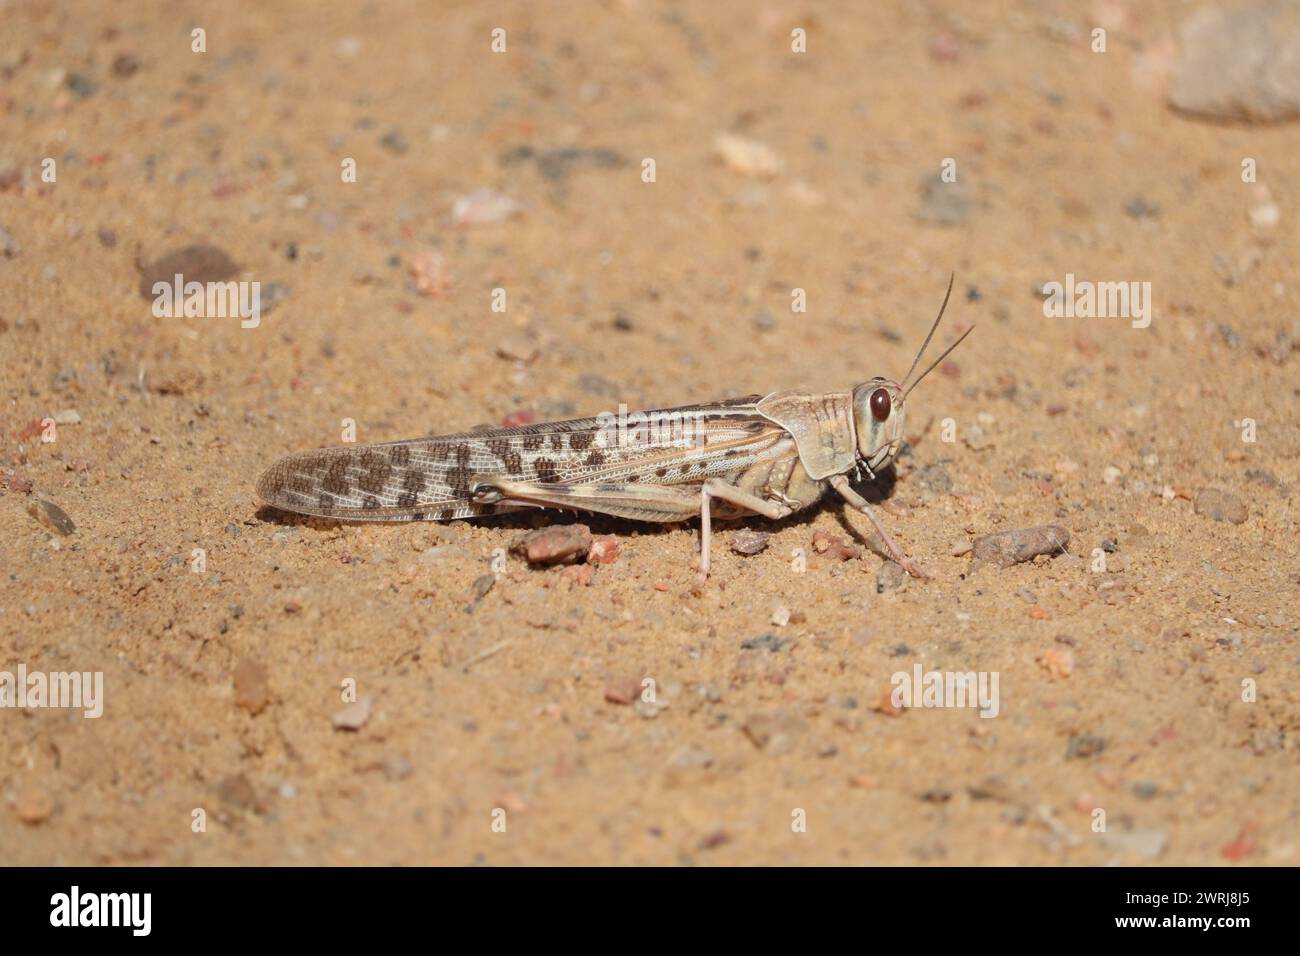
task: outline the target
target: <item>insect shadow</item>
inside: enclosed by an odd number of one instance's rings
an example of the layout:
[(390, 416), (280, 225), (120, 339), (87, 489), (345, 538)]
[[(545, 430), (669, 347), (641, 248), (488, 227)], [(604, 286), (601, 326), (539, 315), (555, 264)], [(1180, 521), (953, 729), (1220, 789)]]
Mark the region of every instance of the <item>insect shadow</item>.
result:
[[(504, 514), (476, 516), (472, 518), (436, 523), (444, 526), (469, 522), (476, 526), (522, 531), (529, 531), (548, 526), (581, 523), (586, 525), (596, 534), (655, 536), (671, 532), (677, 525), (651, 524), (586, 512), (552, 508), (530, 508)], [(254, 513), (254, 518), (260, 522), (288, 527), (300, 527), (320, 531), (334, 530), (343, 527), (392, 527), (398, 525), (418, 525), (427, 527), (428, 522), (414, 522), (407, 520), (352, 520), (306, 515), (285, 511), (269, 505), (261, 505)]]

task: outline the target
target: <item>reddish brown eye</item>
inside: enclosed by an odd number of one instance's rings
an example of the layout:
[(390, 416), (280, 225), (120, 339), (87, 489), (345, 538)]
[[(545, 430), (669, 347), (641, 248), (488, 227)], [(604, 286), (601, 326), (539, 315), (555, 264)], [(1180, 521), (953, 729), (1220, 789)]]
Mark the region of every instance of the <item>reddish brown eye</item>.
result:
[(885, 422), (889, 417), (891, 410), (891, 401), (889, 393), (885, 388), (877, 388), (870, 397), (870, 406), (873, 417), (880, 422)]

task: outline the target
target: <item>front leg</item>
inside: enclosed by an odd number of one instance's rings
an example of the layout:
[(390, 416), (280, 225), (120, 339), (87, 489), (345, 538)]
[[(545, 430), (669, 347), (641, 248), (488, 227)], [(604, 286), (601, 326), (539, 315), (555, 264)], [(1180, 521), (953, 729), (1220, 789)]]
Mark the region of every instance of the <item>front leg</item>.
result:
[(916, 565), (911, 560), (892, 539), (875, 517), (868, 502), (855, 492), (844, 475), (834, 475), (829, 480), (832, 486), (847, 504), (864, 514), (870, 521), (892, 559), (902, 566), (907, 573), (919, 579), (925, 579), (929, 577)]
[(700, 511), (701, 521), (701, 553), (699, 575), (701, 581), (707, 579), (711, 564), (711, 499), (717, 498), (774, 520), (793, 514), (794, 508), (783, 502), (761, 498), (718, 478), (706, 480), (701, 489)]

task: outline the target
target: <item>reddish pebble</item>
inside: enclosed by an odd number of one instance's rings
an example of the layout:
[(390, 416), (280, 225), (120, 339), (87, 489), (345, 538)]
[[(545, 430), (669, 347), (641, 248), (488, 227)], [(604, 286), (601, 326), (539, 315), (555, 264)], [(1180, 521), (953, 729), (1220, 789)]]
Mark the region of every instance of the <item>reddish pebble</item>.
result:
[(953, 63), (959, 61), (961, 54), (960, 42), (957, 35), (950, 31), (943, 31), (932, 36), (928, 44), (928, 52), (933, 61), (943, 63)]
[(641, 691), (641, 681), (635, 677), (622, 677), (611, 680), (607, 683), (604, 690), (604, 698), (607, 702), (623, 705), (630, 705), (639, 698)]
[(580, 524), (552, 526), (525, 534), (512, 543), (510, 551), (531, 563), (544, 564), (575, 563), (590, 551), (592, 544), (592, 537), (588, 526)]
[(1258, 847), (1257, 842), (1254, 838), (1254, 826), (1247, 824), (1239, 833), (1235, 839), (1224, 845), (1221, 849), (1221, 854), (1227, 859), (1235, 861), (1240, 860), (1255, 853)]
[(863, 555), (863, 549), (856, 545), (848, 543), (841, 537), (818, 531), (813, 535), (812, 544), (815, 551), (832, 559), (841, 561), (859, 558)]
[(594, 568), (587, 564), (565, 567), (560, 575), (561, 581), (570, 587), (577, 586), (590, 586), (594, 578)]
[(40, 824), (50, 817), (54, 809), (53, 802), (46, 794), (37, 792), (26, 792), (18, 796), (14, 802), (14, 808), (19, 820), (26, 824), (33, 825)]
[(510, 413), (503, 418), (501, 422), (502, 427), (511, 428), (525, 426), (533, 423), (536, 419), (536, 415), (534, 411), (530, 409), (520, 409)]
[(503, 809), (509, 814), (522, 814), (528, 810), (528, 805), (522, 796), (511, 790), (504, 790), (496, 795), (494, 802), (495, 808)]
[(1153, 745), (1159, 743), (1172, 741), (1178, 738), (1178, 733), (1176, 728), (1172, 725), (1165, 725), (1157, 730), (1150, 739)]
[(872, 709), (876, 712), (889, 716), (894, 717), (902, 715), (906, 710), (906, 708), (895, 702), (892, 690), (884, 692), (884, 693), (877, 704)]
[(414, 280), (417, 291), (423, 296), (433, 298), (440, 297), (450, 289), (450, 281), (445, 268), (443, 257), (438, 252), (422, 252), (411, 257), (408, 264), (410, 274)]
[(612, 564), (617, 560), (619, 553), (619, 545), (617, 539), (611, 535), (603, 535), (594, 538), (586, 559), (588, 564)]
[(253, 715), (259, 714), (267, 706), (270, 696), (268, 672), (260, 662), (250, 658), (243, 658), (238, 662), (233, 671), (232, 676), (235, 704)]
[(1065, 678), (1071, 675), (1074, 665), (1074, 655), (1070, 651), (1051, 648), (1038, 655), (1036, 659), (1040, 666), (1053, 678)]

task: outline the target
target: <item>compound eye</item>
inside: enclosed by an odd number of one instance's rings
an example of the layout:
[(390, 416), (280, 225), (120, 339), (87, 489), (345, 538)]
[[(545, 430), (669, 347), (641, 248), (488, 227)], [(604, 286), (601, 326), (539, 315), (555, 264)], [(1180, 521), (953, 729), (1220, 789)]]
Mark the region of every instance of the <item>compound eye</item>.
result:
[(882, 387), (875, 390), (870, 397), (870, 407), (873, 417), (879, 422), (884, 422), (889, 418), (891, 410), (891, 400), (888, 390)]

